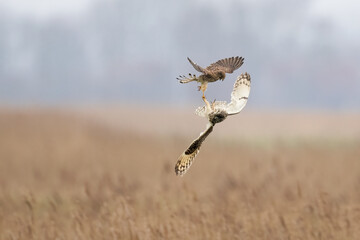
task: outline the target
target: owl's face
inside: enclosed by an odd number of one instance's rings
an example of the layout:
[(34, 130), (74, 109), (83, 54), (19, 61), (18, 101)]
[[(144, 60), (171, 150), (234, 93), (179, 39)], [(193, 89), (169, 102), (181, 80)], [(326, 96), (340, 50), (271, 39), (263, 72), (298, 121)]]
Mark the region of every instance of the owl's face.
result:
[(214, 112), (210, 114), (209, 115), (209, 120), (214, 126), (217, 123), (219, 123), (225, 120), (228, 115), (225, 111), (217, 111), (215, 112)]

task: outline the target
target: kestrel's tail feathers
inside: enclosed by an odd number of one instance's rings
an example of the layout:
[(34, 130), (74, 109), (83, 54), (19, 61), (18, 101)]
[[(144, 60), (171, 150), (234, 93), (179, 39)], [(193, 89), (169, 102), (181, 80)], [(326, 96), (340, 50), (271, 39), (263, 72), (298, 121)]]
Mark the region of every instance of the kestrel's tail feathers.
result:
[(181, 75), (176, 79), (180, 81), (180, 83), (188, 83), (194, 81), (198, 81), (198, 79), (195, 74), (192, 74), (190, 72), (188, 77), (184, 76), (186, 75)]
[(206, 71), (206, 69), (202, 68), (202, 67), (195, 63), (188, 57), (187, 58), (188, 60), (194, 68), (196, 70), (200, 72), (205, 73)]

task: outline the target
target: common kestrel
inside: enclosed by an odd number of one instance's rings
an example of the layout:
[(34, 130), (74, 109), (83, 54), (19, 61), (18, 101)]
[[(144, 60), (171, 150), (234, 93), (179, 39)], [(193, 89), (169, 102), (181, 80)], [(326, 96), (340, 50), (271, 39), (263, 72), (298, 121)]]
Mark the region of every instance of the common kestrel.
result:
[(176, 79), (180, 80), (180, 83), (186, 83), (194, 81), (200, 82), (199, 91), (201, 90), (203, 93), (202, 97), (205, 102), (205, 97), (204, 92), (206, 91), (208, 82), (214, 82), (218, 80), (224, 80), (227, 73), (233, 73), (233, 71), (237, 69), (242, 65), (244, 61), (243, 57), (236, 56), (236, 57), (227, 58), (219, 60), (205, 68), (203, 68), (197, 64), (193, 62), (189, 57), (188, 60), (196, 70), (202, 73), (198, 78), (195, 74), (189, 73), (188, 77), (184, 76), (180, 76)]
[(202, 132), (198, 138), (194, 140), (188, 148), (179, 157), (175, 166), (175, 173), (180, 176), (184, 175), (191, 165), (196, 156), (199, 152), (201, 145), (209, 134), (211, 133), (215, 124), (219, 123), (225, 120), (227, 116), (237, 114), (245, 107), (250, 91), (251, 79), (249, 73), (239, 75), (235, 83), (233, 90), (231, 94), (231, 102), (229, 103), (222, 101), (215, 101), (210, 104), (205, 98), (204, 100), (206, 105), (198, 108), (195, 112), (198, 116), (205, 117), (209, 120), (208, 121), (205, 131)]

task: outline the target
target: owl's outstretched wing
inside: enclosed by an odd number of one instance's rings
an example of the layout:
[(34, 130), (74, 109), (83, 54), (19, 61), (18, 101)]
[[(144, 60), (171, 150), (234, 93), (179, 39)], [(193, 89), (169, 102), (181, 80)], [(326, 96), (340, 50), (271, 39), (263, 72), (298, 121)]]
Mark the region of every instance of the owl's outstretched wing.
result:
[(187, 171), (189, 169), (195, 158), (199, 152), (201, 145), (208, 135), (212, 132), (213, 128), (213, 125), (209, 122), (205, 131), (201, 133), (199, 137), (193, 141), (186, 151), (183, 152), (178, 159), (176, 164), (175, 167), (175, 171), (176, 175), (178, 175), (183, 176)]
[(247, 73), (239, 75), (235, 83), (233, 90), (231, 94), (231, 101), (226, 107), (224, 110), (230, 115), (236, 114), (240, 112), (245, 106), (247, 102), (250, 91), (251, 79), (250, 75)]
[(188, 60), (195, 69), (200, 72), (205, 73), (206, 70), (197, 64), (192, 61), (188, 56), (187, 58)]
[(195, 110), (195, 114), (202, 117), (207, 117), (211, 111), (217, 112), (215, 111), (225, 111), (229, 115), (237, 114), (245, 107), (250, 91), (251, 79), (250, 74), (246, 73), (239, 75), (235, 83), (233, 90), (231, 94), (231, 100), (230, 104), (225, 101), (216, 101), (211, 104), (212, 108), (210, 110), (205, 106), (199, 107)]
[(208, 67), (205, 69), (210, 70), (219, 70), (223, 71), (227, 73), (233, 73), (233, 71), (239, 68), (240, 68), (244, 61), (244, 58), (242, 57), (236, 56), (238, 57), (234, 57), (222, 59), (212, 64)]

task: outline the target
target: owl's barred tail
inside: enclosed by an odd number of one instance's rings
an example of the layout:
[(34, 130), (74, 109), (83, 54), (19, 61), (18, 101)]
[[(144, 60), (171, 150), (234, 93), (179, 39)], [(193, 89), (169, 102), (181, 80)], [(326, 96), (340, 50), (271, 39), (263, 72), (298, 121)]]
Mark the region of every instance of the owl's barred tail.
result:
[(198, 81), (198, 79), (195, 74), (193, 74), (189, 73), (189, 77), (184, 76), (186, 75), (181, 75), (178, 77), (177, 78), (178, 81), (179, 79), (180, 83), (188, 83), (194, 81)]

